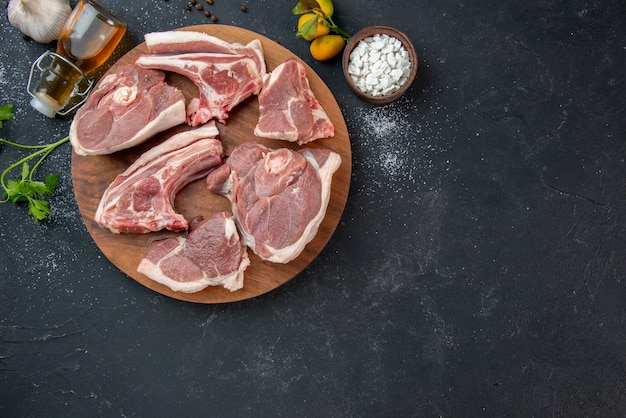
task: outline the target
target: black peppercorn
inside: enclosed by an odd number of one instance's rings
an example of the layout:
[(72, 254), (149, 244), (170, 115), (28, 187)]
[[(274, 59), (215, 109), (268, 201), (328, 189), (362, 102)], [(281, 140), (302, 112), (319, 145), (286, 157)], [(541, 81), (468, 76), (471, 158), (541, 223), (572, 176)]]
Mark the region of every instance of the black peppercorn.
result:
[(203, 8), (202, 4), (198, 3), (195, 6), (196, 9), (198, 10), (202, 10)]
[(246, 5), (242, 5), (241, 8), (240, 8), (242, 12), (247, 12), (248, 10), (248, 9)]
[(218, 20), (216, 16), (214, 15), (211, 16), (211, 21), (213, 22), (217, 22)]

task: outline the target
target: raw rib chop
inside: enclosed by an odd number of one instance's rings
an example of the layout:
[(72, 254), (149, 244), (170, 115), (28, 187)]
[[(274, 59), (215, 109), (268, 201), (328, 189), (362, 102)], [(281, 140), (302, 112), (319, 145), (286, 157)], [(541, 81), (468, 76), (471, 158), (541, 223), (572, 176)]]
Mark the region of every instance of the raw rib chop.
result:
[(192, 221), (189, 235), (185, 237), (172, 237), (153, 241), (150, 245), (146, 255), (141, 261), (137, 270), (151, 279), (167, 286), (173, 290), (188, 293), (198, 292), (208, 286), (222, 286), (232, 292), (243, 287), (244, 271), (250, 263), (246, 248), (242, 243), (231, 215), (225, 212), (220, 212), (208, 219), (196, 222)]
[(188, 230), (188, 221), (175, 211), (173, 204), (177, 192), (191, 182), (204, 176), (221, 163), (223, 152), (222, 143), (214, 138), (220, 133), (213, 122), (200, 128), (176, 134), (143, 154), (130, 166), (112, 182), (103, 195), (95, 215), (96, 222), (114, 233), (144, 233), (166, 229), (174, 231)]
[(257, 63), (256, 65), (265, 73), (265, 67), (263, 51), (260, 41), (255, 40), (246, 45), (238, 43), (229, 43), (219, 38), (202, 32), (192, 31), (168, 31), (164, 32), (154, 32), (145, 34), (144, 38), (148, 49), (151, 54), (168, 55), (175, 55), (183, 53), (212, 53), (236, 55), (247, 56), (254, 59)]
[(248, 142), (234, 148), (224, 164), (209, 174), (207, 178), (207, 187), (213, 192), (224, 195), (230, 200), (234, 217), (245, 244), (264, 260), (280, 263), (286, 263), (297, 257), (316, 234), (325, 214), (330, 197), (332, 176), (341, 164), (341, 158), (338, 154), (326, 149), (304, 149), (296, 152), (285, 148), (271, 150), (259, 144)]
[(182, 92), (164, 82), (164, 75), (163, 71), (149, 70), (132, 65), (120, 66), (116, 72), (106, 76), (101, 80), (84, 105), (77, 112), (70, 127), (70, 140), (76, 153), (80, 155), (99, 155), (108, 154), (134, 146), (167, 129), (185, 122), (185, 100)]
[(334, 126), (316, 98), (310, 87), (304, 66), (294, 58), (290, 58), (264, 77), (264, 86), (258, 97), (260, 114), (258, 123), (255, 128), (254, 132), (256, 136), (296, 142), (302, 145), (317, 139), (332, 137), (334, 133)]
[(215, 118), (221, 123), (225, 123), (230, 110), (250, 96), (259, 93), (266, 70), (263, 48), (258, 38), (245, 45), (234, 43), (230, 44), (220, 39), (201, 32), (187, 31), (171, 31), (145, 34), (146, 44), (151, 54), (141, 56), (136, 60), (136, 64), (143, 67), (175, 72), (188, 78), (199, 88), (199, 97), (192, 100), (187, 109), (187, 123), (191, 126), (197, 126)]

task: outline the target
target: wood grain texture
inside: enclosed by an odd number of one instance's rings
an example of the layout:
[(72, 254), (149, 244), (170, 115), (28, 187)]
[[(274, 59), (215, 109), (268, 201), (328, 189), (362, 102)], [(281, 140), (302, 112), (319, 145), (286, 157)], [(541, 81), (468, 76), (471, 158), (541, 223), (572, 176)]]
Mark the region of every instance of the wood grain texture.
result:
[[(277, 264), (264, 261), (250, 251), (251, 264), (245, 272), (244, 287), (237, 291), (231, 292), (221, 287), (209, 287), (199, 292), (188, 294), (173, 291), (137, 272), (137, 265), (144, 256), (151, 241), (172, 234), (168, 232), (158, 232), (147, 234), (114, 234), (94, 223), (94, 215), (102, 194), (115, 177), (122, 172), (143, 152), (177, 132), (190, 128), (183, 125), (171, 129), (134, 148), (103, 156), (80, 156), (72, 153), (72, 174), (74, 190), (79, 209), (88, 231), (96, 244), (111, 262), (130, 277), (147, 287), (157, 292), (179, 300), (202, 303), (222, 303), (248, 299), (268, 292), (287, 282), (304, 269), (321, 251), (332, 235), (343, 213), (349, 190), (352, 160), (350, 140), (342, 113), (332, 93), (315, 72), (305, 63), (301, 61), (305, 67), (312, 90), (335, 126), (335, 137), (316, 141), (305, 146), (330, 149), (340, 154), (343, 162), (333, 178), (331, 197), (325, 217), (316, 236), (306, 247), (299, 257), (287, 264)], [(221, 139), (226, 149), (244, 142), (254, 141), (272, 148), (285, 147), (298, 150), (298, 145), (285, 142), (255, 137), (253, 131), (258, 119), (258, 102), (255, 95), (231, 110), (227, 125), (218, 124)], [(207, 217), (219, 211), (230, 211), (230, 203), (226, 198), (209, 192), (206, 188), (204, 178), (190, 184), (180, 191), (175, 202), (175, 208), (189, 220), (197, 216)], [(275, 42), (256, 33), (232, 26), (211, 24), (186, 27), (178, 30), (191, 30), (204, 32), (231, 42), (247, 43), (256, 38), (262, 42), (268, 72), (295, 54)], [(197, 95), (197, 89), (187, 78), (167, 72), (166, 81), (182, 90), (188, 101)], [(125, 55), (109, 69), (108, 73), (114, 72), (120, 65), (133, 63), (140, 54), (148, 52), (143, 43)]]

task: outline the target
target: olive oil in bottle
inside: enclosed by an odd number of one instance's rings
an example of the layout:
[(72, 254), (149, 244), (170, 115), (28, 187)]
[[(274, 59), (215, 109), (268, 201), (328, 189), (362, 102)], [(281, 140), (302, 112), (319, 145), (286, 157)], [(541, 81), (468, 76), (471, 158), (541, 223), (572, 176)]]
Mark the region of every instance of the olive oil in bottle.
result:
[[(58, 40), (56, 53), (50, 52), (43, 54), (35, 63), (31, 71), (31, 80), (36, 67), (41, 70), (41, 79), (33, 90), (30, 79), (28, 90), (32, 97), (31, 105), (46, 116), (53, 117), (57, 114), (66, 114), (83, 103), (93, 83), (88, 78), (86, 74), (102, 65), (111, 55), (126, 31), (126, 24), (116, 16), (92, 0), (79, 0), (65, 24)], [(79, 99), (70, 109), (64, 109), (71, 99)], [(44, 65), (45, 60), (51, 63)]]
[(57, 53), (66, 57), (86, 74), (104, 63), (112, 53), (124, 34), (126, 29), (125, 23), (93, 1), (89, 0), (81, 0), (76, 6), (62, 30), (57, 47)]

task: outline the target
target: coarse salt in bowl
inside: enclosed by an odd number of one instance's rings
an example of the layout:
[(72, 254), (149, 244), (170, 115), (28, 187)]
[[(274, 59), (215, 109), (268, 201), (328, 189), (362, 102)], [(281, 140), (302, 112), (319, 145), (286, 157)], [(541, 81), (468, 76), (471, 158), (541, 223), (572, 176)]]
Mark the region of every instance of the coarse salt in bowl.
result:
[(397, 29), (387, 26), (370, 26), (359, 31), (351, 38), (343, 52), (342, 63), (344, 75), (348, 84), (356, 95), (367, 102), (375, 104), (384, 104), (392, 102), (404, 94), (414, 80), (417, 72), (418, 58), (413, 45), (407, 35)]

